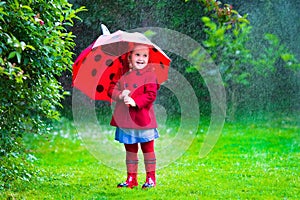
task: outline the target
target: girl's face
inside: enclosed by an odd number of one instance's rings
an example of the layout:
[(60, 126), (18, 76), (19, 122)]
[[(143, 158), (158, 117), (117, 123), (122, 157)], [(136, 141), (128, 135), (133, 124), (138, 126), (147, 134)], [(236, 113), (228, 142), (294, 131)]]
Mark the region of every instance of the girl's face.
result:
[(138, 69), (142, 69), (146, 67), (148, 63), (149, 57), (149, 48), (147, 46), (141, 45), (137, 45), (133, 50), (131, 56), (131, 63), (133, 68)]

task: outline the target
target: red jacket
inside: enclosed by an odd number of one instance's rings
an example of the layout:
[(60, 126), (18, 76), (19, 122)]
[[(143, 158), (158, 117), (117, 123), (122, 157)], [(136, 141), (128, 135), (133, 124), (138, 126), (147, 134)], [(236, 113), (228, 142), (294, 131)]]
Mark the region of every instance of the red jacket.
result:
[[(121, 77), (115, 77), (110, 84), (108, 92), (108, 96), (109, 96), (116, 101), (116, 104), (113, 116), (110, 124), (121, 128), (140, 129), (144, 129), (157, 128), (157, 123), (153, 107), (153, 103), (156, 99), (157, 91), (159, 87), (155, 73), (151, 71), (147, 67), (141, 70), (133, 70), (126, 73)], [(130, 97), (136, 102), (136, 107), (132, 107), (124, 104), (124, 101), (119, 99), (119, 96), (124, 89), (131, 90)]]

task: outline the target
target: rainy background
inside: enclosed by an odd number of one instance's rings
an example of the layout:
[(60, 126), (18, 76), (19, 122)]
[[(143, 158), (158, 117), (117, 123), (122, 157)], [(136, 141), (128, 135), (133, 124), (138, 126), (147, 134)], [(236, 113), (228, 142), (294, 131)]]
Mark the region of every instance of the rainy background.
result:
[[(182, 199), (300, 199), (299, 175), (300, 131), (300, 37), (298, 33), (300, 29), (300, 4), (296, 1), (263, 1), (259, 0), (249, 1), (163, 0), (152, 1), (144, 0), (107, 1), (103, 0), (69, 0), (74, 9), (79, 9), (78, 15), (81, 19), (72, 19), (66, 29), (59, 27), (73, 17), (70, 7), (62, 12), (65, 3), (57, 1), (35, 3), (24, 1), (8, 1), (9, 8), (5, 7), (5, 2), (0, 2), (1, 38), (0, 80), (1, 95), (0, 126), (1, 136), (0, 199), (135, 199), (143, 197), (147, 199), (171, 199), (175, 197)], [(226, 115), (220, 125), (222, 129), (212, 146), (211, 152), (203, 158), (199, 158), (199, 152), (211, 124), (212, 116), (212, 99), (207, 80), (198, 73), (200, 65), (207, 62), (198, 50), (192, 51), (189, 58), (199, 65), (195, 65), (180, 56), (166, 50), (172, 61), (171, 67), (178, 72), (178, 77), (172, 76), (176, 83), (182, 76), (188, 81), (198, 101), (191, 106), (199, 106), (199, 115), (196, 120), (191, 116), (190, 124), (182, 126), (182, 110), (180, 98), (167, 87), (161, 87), (156, 101), (158, 118), (162, 137), (158, 141), (157, 150), (161, 150), (166, 146), (171, 149), (169, 142), (180, 132), (181, 148), (184, 144), (184, 149), (179, 156), (166, 163), (157, 173), (158, 185), (154, 190), (144, 191), (140, 189), (128, 190), (118, 190), (115, 185), (124, 179), (124, 171), (108, 165), (105, 161), (111, 159), (110, 154), (105, 154), (96, 142), (100, 139), (95, 131), (100, 125), (106, 141), (113, 141), (114, 129), (109, 126), (112, 109), (107, 102), (93, 101), (82, 95), (75, 102), (86, 102), (75, 116), (83, 118), (79, 129), (74, 121), (74, 95), (78, 94), (72, 87), (72, 65), (77, 56), (101, 34), (100, 23), (105, 24), (111, 32), (119, 30), (131, 30), (140, 28), (157, 27), (176, 31), (191, 38), (200, 44), (211, 57), (221, 76), (226, 93)], [(74, 38), (64, 35), (56, 38), (48, 36), (66, 31), (74, 33)], [(83, 141), (77, 133), (81, 131), (88, 133), (91, 140)], [(155, 32), (149, 31), (145, 33), (150, 39), (155, 39)], [(89, 124), (90, 117), (97, 120), (97, 124)], [(85, 6), (87, 11), (80, 11), (80, 6)], [(140, 184), (145, 180), (141, 172)], [(118, 144), (114, 144), (116, 148), (123, 148)], [(67, 43), (73, 40), (75, 44)]]
[[(248, 116), (264, 114), (279, 114), (283, 112), (291, 113), (298, 110), (300, 105), (299, 98), (299, 71), (294, 71), (282, 62), (279, 55), (274, 52), (280, 45), (285, 46), (298, 60), (299, 50), (299, 36), (296, 34), (300, 25), (298, 21), (299, 17), (297, 11), (299, 6), (291, 1), (287, 2), (255, 1), (247, 2), (229, 1), (225, 3), (231, 4), (241, 15), (248, 15), (248, 19), (252, 28), (250, 32), (245, 36), (248, 41), (243, 44), (243, 41), (239, 41), (244, 48), (251, 51), (252, 57), (247, 62), (252, 59), (258, 59), (252, 66), (241, 62), (239, 68), (244, 71), (245, 82), (239, 81), (238, 87), (233, 84), (231, 89), (228, 84), (227, 92), (228, 102), (235, 104), (233, 111), (229, 110), (229, 114), (232, 119), (238, 114), (245, 114)], [(171, 1), (159, 1), (155, 2), (149, 1), (116, 1), (115, 3), (107, 2), (99, 3), (99, 8), (96, 2), (86, 3), (83, 1), (73, 1), (74, 5), (86, 5), (90, 12), (82, 13), (83, 22), (80, 22), (74, 26), (74, 32), (78, 32), (76, 40), (76, 50), (77, 54), (87, 46), (92, 41), (98, 37), (100, 29), (100, 23), (103, 23), (113, 32), (119, 29), (128, 30), (140, 27), (157, 27), (168, 28), (185, 34), (194, 39), (200, 43), (207, 37), (204, 32), (204, 27), (201, 17), (203, 17), (203, 9), (199, 3), (192, 1), (185, 3), (181, 1), (175, 3)], [(186, 75), (195, 89), (199, 98), (199, 102), (205, 102), (209, 103), (205, 86), (201, 82), (201, 78), (194, 74), (186, 74), (185, 70), (190, 65), (174, 55), (170, 55), (173, 67)], [(231, 65), (236, 64), (235, 55), (224, 55), (228, 60), (232, 59), (232, 62), (228, 61), (223, 63), (216, 61), (220, 66), (224, 82), (230, 84), (228, 79), (236, 73), (243, 74), (239, 72), (226, 72), (226, 66), (221, 65)], [(266, 40), (267, 34), (274, 34), (276, 41), (273, 41), (273, 36), (269, 37), (271, 41)], [(113, 12), (106, 13), (105, 9), (113, 10)], [(235, 90), (234, 96), (230, 96), (232, 90)], [(267, 57), (269, 61), (261, 61)], [(228, 49), (223, 49), (220, 51), (225, 51)], [(275, 45), (269, 45), (268, 42)], [(279, 44), (274, 44), (278, 41)], [(209, 106), (205, 105), (204, 108)]]

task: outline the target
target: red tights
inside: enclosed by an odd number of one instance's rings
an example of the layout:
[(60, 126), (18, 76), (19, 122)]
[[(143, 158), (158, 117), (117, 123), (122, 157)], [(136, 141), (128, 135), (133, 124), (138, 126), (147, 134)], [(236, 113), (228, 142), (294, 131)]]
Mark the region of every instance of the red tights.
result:
[[(143, 153), (147, 153), (154, 152), (154, 140), (151, 141), (143, 143), (140, 143), (141, 148)], [(124, 144), (125, 146), (125, 148), (127, 152), (137, 153), (138, 151), (138, 143), (134, 143), (136, 144)]]

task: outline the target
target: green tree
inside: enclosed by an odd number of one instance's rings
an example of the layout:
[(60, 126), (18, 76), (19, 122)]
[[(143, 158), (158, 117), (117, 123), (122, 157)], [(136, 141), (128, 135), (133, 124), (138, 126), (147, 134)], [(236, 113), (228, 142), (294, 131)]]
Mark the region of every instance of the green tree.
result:
[[(300, 68), (300, 64), (296, 58), (285, 45), (281, 43), (277, 36), (266, 32), (262, 47), (259, 51), (249, 47), (249, 40), (251, 36), (252, 27), (249, 22), (246, 15), (242, 16), (228, 4), (223, 5), (220, 1), (208, 0), (199, 1), (208, 9), (205, 9), (209, 17), (202, 17), (202, 20), (205, 26), (204, 30), (206, 34), (206, 39), (203, 40), (203, 44), (213, 60), (219, 67), (226, 89), (227, 87), (228, 107), (228, 120), (234, 120), (243, 92), (245, 87), (250, 85), (250, 81), (256, 81), (250, 78), (252, 77), (263, 76), (265, 77), (270, 75), (276, 71), (280, 66), (292, 70), (297, 70)], [(197, 50), (192, 54), (198, 60), (197, 63), (205, 63), (205, 57), (197, 55)]]
[(65, 28), (72, 26), (75, 19), (79, 19), (77, 13), (85, 9), (82, 7), (75, 10), (66, 0), (52, 0), (48, 1), (44, 0), (37, 1), (29, 0), (8, 0), (0, 2), (0, 69), (0, 131), (1, 135), (0, 146), (1, 161), (0, 174), (0, 188), (8, 185), (8, 181), (15, 178), (27, 179), (31, 176), (25, 168), (24, 162), (15, 161), (23, 156), (22, 139), (23, 133), (41, 134), (50, 130), (49, 124), (51, 120), (59, 118), (59, 113), (56, 108), (61, 105), (60, 102), (63, 97), (63, 90), (57, 78), (62, 72), (71, 67), (74, 43), (74, 35)]
[[(257, 58), (261, 54), (277, 53), (272, 49), (278, 49), (275, 47), (269, 48), (275, 43), (268, 40), (274, 37), (270, 38), (264, 34), (270, 33), (276, 36), (279, 45), (283, 45), (286, 52), (293, 55), (297, 60), (300, 60), (300, 47), (299, 49), (300, 38), (298, 32), (300, 25), (299, 21), (300, 15), (299, 11), (300, 7), (299, 3), (295, 0), (287, 1), (282, 0), (274, 1), (263, 1), (257, 0), (249, 1), (227, 0), (237, 9), (243, 13), (249, 13), (248, 19), (251, 21), (252, 30), (249, 36), (248, 48), (252, 50), (254, 58)], [(263, 110), (271, 112), (290, 112), (299, 111), (300, 107), (300, 87), (299, 70), (296, 71), (286, 64), (294, 62), (284, 62), (280, 59), (276, 59), (274, 70), (269, 70), (267, 75), (254, 75), (250, 77), (251, 85), (243, 90), (243, 94), (240, 107), (242, 108), (241, 112), (246, 113), (247, 110), (253, 113)]]

